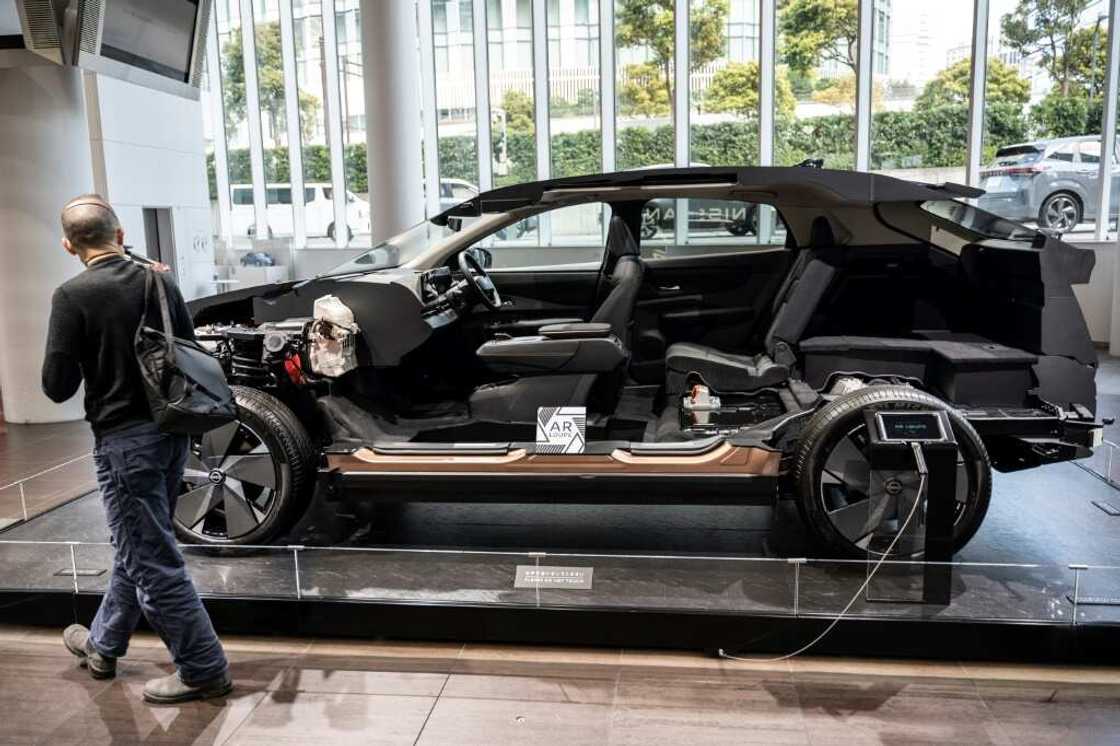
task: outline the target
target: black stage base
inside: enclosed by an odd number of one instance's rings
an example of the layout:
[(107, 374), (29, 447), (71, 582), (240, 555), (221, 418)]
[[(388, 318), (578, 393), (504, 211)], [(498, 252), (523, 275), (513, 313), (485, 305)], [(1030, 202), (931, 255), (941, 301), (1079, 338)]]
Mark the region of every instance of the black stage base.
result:
[[(674, 648), (772, 657), (796, 650), (819, 634), (865, 580), (867, 565), (812, 562), (796, 567), (780, 558), (813, 556), (792, 507), (500, 505), (444, 504), (403, 505), (377, 514), (371, 529), (358, 520), (333, 522), (320, 514), (287, 541), (307, 547), (297, 554), (290, 549), (240, 551), (186, 550), (193, 575), (220, 632), (234, 633)], [(1114, 489), (1074, 464), (1060, 464), (1028, 472), (997, 476), (989, 515), (982, 529), (956, 560), (974, 564), (954, 569), (950, 606), (911, 603), (921, 571), (901, 576), (898, 568), (885, 569), (872, 590), (877, 600), (859, 599), (852, 611), (811, 653), (832, 655), (1112, 663), (1120, 662), (1120, 606), (1091, 602), (1120, 597), (1120, 568), (1073, 571), (1069, 565), (1113, 566), (1120, 547), (1120, 521), (1094, 504), (1117, 500)], [(0, 534), (0, 621), (60, 627), (92, 619), (111, 559), (97, 495), (89, 495)], [(592, 589), (515, 589), (515, 567), (535, 564), (595, 568)], [(76, 541), (77, 590), (71, 573), (70, 546)], [(1076, 583), (1081, 602), (1075, 611), (1071, 598)], [(35, 545), (9, 542), (64, 542)]]
[[(210, 597), (204, 601), (219, 633), (308, 637), (350, 637), (368, 639), (491, 642), (692, 650), (714, 656), (720, 648), (730, 654), (762, 657), (781, 656), (798, 649), (823, 631), (830, 620), (758, 614), (730, 614), (434, 605), (366, 602)], [(851, 617), (837, 625), (808, 655), (890, 658), (1005, 661), (1107, 665), (1120, 664), (1119, 623), (1077, 625), (990, 620), (946, 621), (915, 619)], [(61, 627), (76, 620), (89, 623), (96, 611), (101, 595), (83, 594), (0, 592), (5, 623)]]

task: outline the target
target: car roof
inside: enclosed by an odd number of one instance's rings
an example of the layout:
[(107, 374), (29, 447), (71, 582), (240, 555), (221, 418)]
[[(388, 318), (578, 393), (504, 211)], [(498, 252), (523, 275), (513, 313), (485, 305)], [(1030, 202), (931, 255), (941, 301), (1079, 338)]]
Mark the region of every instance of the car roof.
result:
[(1070, 136), (1058, 138), (1043, 139), (1010, 144), (999, 147), (998, 151), (1021, 147), (1044, 148), (1050, 146), (1089, 141), (1098, 141), (1101, 139), (1099, 135), (1081, 135), (1077, 136)]
[(826, 207), (865, 207), (886, 202), (917, 202), (979, 196), (983, 191), (961, 185), (948, 183), (936, 185), (904, 180), (873, 173), (805, 167), (726, 167), (648, 169), (570, 177), (518, 184), (484, 192), (449, 209), (431, 219), (437, 224), (445, 224), (450, 217), (467, 217), (494, 212), (506, 212), (548, 203), (558, 206), (566, 201), (577, 201), (589, 193), (616, 191), (620, 200), (641, 198), (643, 189), (648, 188), (663, 191), (678, 186), (681, 190), (723, 188), (743, 199), (756, 193), (758, 201), (772, 204)]

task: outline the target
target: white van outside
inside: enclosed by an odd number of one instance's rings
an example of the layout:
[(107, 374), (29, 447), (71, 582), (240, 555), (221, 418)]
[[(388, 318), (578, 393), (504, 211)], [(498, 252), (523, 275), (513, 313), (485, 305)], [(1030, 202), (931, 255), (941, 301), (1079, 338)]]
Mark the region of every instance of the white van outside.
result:
[[(328, 237), (333, 239), (335, 235), (333, 189), (330, 183), (308, 183), (304, 185), (305, 219), (307, 237)], [(284, 183), (276, 183), (266, 186), (267, 221), (271, 235), (291, 235), (294, 229), (291, 185)], [(231, 226), (233, 235), (254, 237), (255, 232), (255, 216), (253, 202), (252, 184), (236, 184), (231, 186)], [(348, 240), (357, 234), (370, 232), (370, 207), (368, 202), (347, 191), (346, 219), (349, 225)]]

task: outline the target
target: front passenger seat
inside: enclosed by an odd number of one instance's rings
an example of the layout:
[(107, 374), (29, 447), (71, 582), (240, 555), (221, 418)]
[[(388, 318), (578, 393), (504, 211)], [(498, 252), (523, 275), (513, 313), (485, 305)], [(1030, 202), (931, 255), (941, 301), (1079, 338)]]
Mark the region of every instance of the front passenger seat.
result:
[(629, 228), (621, 217), (613, 216), (609, 223), (604, 271), (610, 290), (607, 296), (597, 309), (590, 322), (610, 323), (612, 333), (629, 349), (629, 332), (635, 304), (643, 282), (645, 268), (640, 257), (639, 249)]
[[(535, 423), (538, 407), (587, 405), (594, 389), (599, 413), (608, 414), (613, 408), (626, 375), (626, 364), (617, 370), (601, 374), (523, 375), (517, 379), (481, 386), (472, 393), (469, 403), (472, 416), (480, 420), (511, 423)], [(615, 215), (609, 223), (604, 270), (609, 291), (589, 321), (609, 325), (611, 334), (618, 338), (628, 351), (632, 315), (643, 280), (645, 267), (641, 260), (637, 244), (623, 219)]]

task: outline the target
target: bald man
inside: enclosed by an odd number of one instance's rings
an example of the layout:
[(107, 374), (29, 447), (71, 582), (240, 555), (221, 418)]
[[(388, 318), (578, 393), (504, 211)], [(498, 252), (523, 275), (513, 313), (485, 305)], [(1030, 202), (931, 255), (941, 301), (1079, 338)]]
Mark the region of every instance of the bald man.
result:
[[(147, 268), (124, 252), (124, 233), (112, 207), (98, 195), (83, 195), (68, 202), (62, 211), (63, 249), (83, 262), (86, 269), (54, 292), (42, 377), (43, 392), (57, 403), (72, 397), (84, 381), (86, 415), (95, 436), (94, 464), (114, 550), (114, 566), (108, 589), (90, 628), (73, 624), (63, 632), (64, 643), (95, 679), (116, 676), (117, 659), (125, 655), (132, 634), (142, 614), (166, 644), (178, 669), (174, 674), (147, 682), (143, 697), (151, 703), (168, 704), (226, 695), (232, 688), (225, 654), (188, 574), (174, 535), (172, 519), (188, 453), (188, 437), (163, 433), (156, 427), (145, 395), (133, 340), (143, 317)], [(191, 316), (178, 289), (165, 278), (174, 336), (194, 340)], [(158, 328), (161, 323), (157, 297), (153, 291), (146, 325)]]

